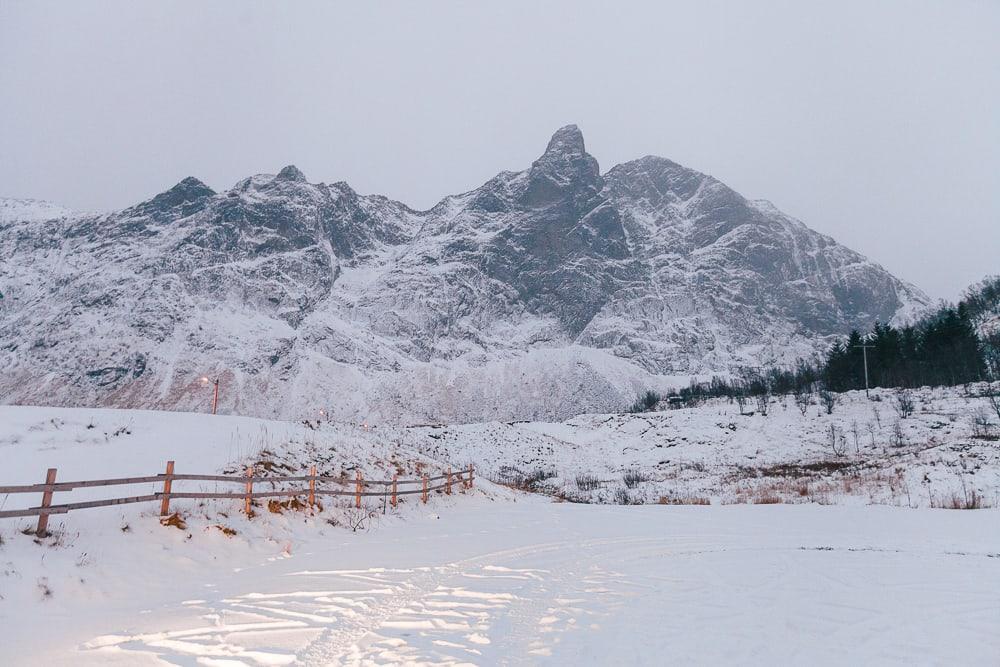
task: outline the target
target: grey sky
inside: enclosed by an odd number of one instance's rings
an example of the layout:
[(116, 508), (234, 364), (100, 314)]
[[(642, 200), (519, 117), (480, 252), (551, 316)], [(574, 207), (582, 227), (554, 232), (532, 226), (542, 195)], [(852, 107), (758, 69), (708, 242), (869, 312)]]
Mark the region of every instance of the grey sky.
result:
[(1000, 2), (982, 1), (581, 3), (577, 2), (430, 3), (64, 2), (0, 2), (0, 195), (47, 199), (80, 209), (127, 207), (192, 174), (221, 190), (245, 176), (296, 163), (313, 182), (345, 180), (362, 193), (381, 193), (420, 208), (480, 184), (502, 169), (524, 169), (543, 149), (552, 131), (567, 123), (578, 123), (602, 169), (645, 154), (661, 155), (718, 177), (748, 197), (770, 199), (781, 209), (869, 256), (936, 297), (954, 298), (969, 284), (1000, 267)]

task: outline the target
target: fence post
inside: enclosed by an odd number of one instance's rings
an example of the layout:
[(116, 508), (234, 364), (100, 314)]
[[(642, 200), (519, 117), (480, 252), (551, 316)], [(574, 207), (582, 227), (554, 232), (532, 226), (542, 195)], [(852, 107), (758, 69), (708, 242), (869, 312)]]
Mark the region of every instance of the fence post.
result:
[(169, 515), (169, 499), (172, 486), (172, 478), (174, 471), (175, 461), (167, 461), (162, 494), (160, 517), (165, 517)]
[(447, 471), (447, 475), (446, 494), (451, 496), (452, 488), (452, 469), (449, 467)]
[(310, 469), (309, 492), (308, 499), (308, 503), (311, 508), (315, 505), (315, 481), (317, 469), (314, 464)]
[(468, 472), (468, 483), (467, 485), (469, 489), (473, 489), (473, 481), (474, 467), (470, 462)]
[(361, 509), (362, 478), (361, 470), (358, 470), (356, 476), (356, 486), (355, 501), (356, 509)]
[(397, 506), (397, 482), (398, 474), (393, 474), (392, 485), (391, 506), (396, 509)]
[(250, 518), (252, 511), (251, 505), (252, 501), (253, 483), (253, 466), (248, 466), (246, 473), (247, 479), (245, 493), (245, 512), (248, 518)]
[[(52, 468), (47, 470), (46, 479), (45, 483), (46, 487), (43, 493), (41, 508), (48, 508), (51, 504), (53, 492), (52, 487), (56, 480), (57, 468)], [(39, 514), (36, 531), (36, 536), (41, 537), (47, 536), (47, 526), (49, 515), (47, 512)]]
[(426, 504), (428, 499), (428, 479), (426, 475), (422, 475), (422, 500), (423, 504)]

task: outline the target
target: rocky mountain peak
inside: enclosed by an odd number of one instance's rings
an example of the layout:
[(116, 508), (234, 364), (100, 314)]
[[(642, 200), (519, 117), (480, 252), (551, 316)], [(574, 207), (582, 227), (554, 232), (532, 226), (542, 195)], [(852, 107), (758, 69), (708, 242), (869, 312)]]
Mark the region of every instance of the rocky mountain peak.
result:
[(307, 182), (303, 172), (293, 165), (288, 165), (279, 171), (275, 179), (276, 180), (299, 182)]
[(585, 148), (584, 139), (582, 133), (575, 124), (571, 124), (558, 129), (551, 138), (544, 153), (549, 154), (573, 154), (580, 155), (585, 153)]
[(188, 209), (199, 206), (206, 199), (215, 195), (215, 191), (199, 179), (190, 176), (183, 179), (173, 187), (157, 195), (150, 200), (140, 205), (141, 209), (147, 212), (165, 211), (179, 207), (184, 207)]
[(562, 200), (581, 191), (586, 195), (599, 191), (603, 185), (599, 166), (596, 160), (586, 152), (583, 136), (578, 127), (574, 125), (567, 125), (556, 132), (550, 140), (543, 155), (534, 162), (528, 173), (527, 185), (522, 196), (523, 203), (530, 207), (546, 206)]

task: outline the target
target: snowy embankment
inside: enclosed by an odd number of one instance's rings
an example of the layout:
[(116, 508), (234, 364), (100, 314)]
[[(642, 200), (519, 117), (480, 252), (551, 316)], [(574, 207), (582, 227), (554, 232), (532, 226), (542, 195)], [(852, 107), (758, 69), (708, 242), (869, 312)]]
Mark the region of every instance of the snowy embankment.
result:
[(573, 501), (620, 504), (641, 503), (762, 503), (885, 504), (912, 507), (946, 507), (956, 503), (1000, 507), (1000, 419), (983, 394), (986, 384), (967, 388), (925, 388), (911, 391), (912, 415), (900, 416), (897, 391), (874, 389), (869, 400), (862, 391), (837, 394), (830, 414), (817, 395), (798, 404), (794, 396), (771, 397), (764, 415), (753, 400), (741, 409), (734, 401), (712, 399), (695, 407), (640, 414), (581, 415), (561, 423), (507, 422), (422, 428), (411, 434), (416, 449), (441, 457), (474, 461), (480, 474)]
[[(52, 517), (46, 540), (22, 533), (33, 520), (0, 520), (0, 655), (7, 664), (269, 664), (348, 662), (496, 663), (503, 655), (558, 662), (747, 662), (952, 661), (990, 663), (1000, 652), (1000, 534), (995, 529), (998, 510), (958, 512), (927, 508), (973, 492), (996, 507), (1000, 460), (996, 441), (971, 438), (970, 416), (982, 401), (952, 389), (916, 392), (914, 415), (896, 417), (889, 392), (873, 403), (860, 394), (843, 395), (830, 416), (816, 403), (801, 413), (791, 398), (771, 404), (768, 415), (742, 416), (727, 402), (643, 415), (584, 415), (561, 424), (529, 423), (398, 427), (296, 422), (166, 412), (0, 406), (2, 484), (38, 484), (50, 466), (65, 480), (155, 474), (172, 458), (178, 473), (237, 472), (249, 464), (276, 474), (299, 474), (316, 464), (321, 475), (352, 475), (356, 465), (370, 480), (475, 463), (481, 474), (516, 480), (546, 470), (536, 487), (555, 496), (597, 502), (773, 502), (814, 503), (795, 507), (603, 507), (579, 505), (511, 491), (481, 479), (474, 492), (434, 497), (426, 507), (410, 497), (395, 511), (373, 497), (360, 512), (341, 499), (314, 512), (262, 507), (249, 522), (235, 500), (176, 500), (184, 527), (161, 527), (156, 504), (82, 510)], [(156, 484), (57, 493), (54, 502), (150, 493)], [(0, 498), (4, 510), (38, 504), (37, 494)], [(214, 483), (187, 482), (183, 490), (234, 490)], [(831, 426), (846, 439), (834, 452), (827, 441)], [(43, 644), (32, 631), (43, 624), (49, 636)], [(855, 448), (851, 424), (863, 435)], [(872, 502), (904, 507), (865, 507)]]

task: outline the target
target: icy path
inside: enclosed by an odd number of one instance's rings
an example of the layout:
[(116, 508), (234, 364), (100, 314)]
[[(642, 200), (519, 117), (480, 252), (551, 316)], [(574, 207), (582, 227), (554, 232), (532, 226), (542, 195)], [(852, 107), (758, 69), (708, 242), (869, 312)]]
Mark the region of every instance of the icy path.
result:
[(280, 665), (285, 664), (673, 664), (801, 664), (902, 663), (997, 664), (1000, 660), (1000, 513), (819, 506), (638, 507), (577, 506), (527, 499), (511, 504), (471, 498), (467, 505), (370, 534), (352, 535), (213, 580), (197, 599), (179, 600), (116, 624), (65, 657), (72, 664)]

